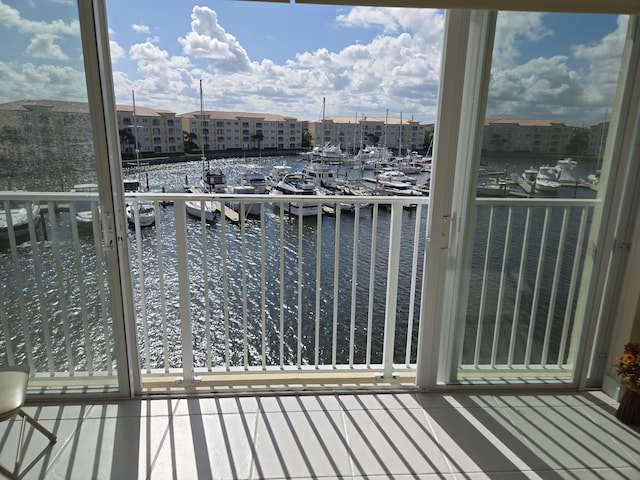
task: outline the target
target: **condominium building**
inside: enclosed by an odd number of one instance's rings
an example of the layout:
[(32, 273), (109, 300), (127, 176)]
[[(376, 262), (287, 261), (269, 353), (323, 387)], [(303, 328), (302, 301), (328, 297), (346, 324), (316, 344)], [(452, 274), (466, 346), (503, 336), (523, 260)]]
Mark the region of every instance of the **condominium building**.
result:
[(180, 119), (176, 119), (176, 113), (168, 111), (136, 106), (134, 111), (134, 106), (124, 105), (116, 105), (121, 148), (121, 152), (124, 157), (135, 155), (136, 138), (140, 153), (150, 152), (157, 153), (175, 153), (183, 151), (183, 138)]
[(300, 149), (302, 141), (303, 122), (299, 121), (293, 117), (273, 114), (238, 112), (210, 111), (199, 112), (195, 111), (177, 115), (181, 121), (182, 129), (198, 147), (208, 150), (271, 149)]
[(571, 140), (576, 128), (553, 120), (531, 119), (487, 119), (484, 124), (482, 149), (493, 153), (497, 151), (510, 152), (555, 153), (562, 153)]
[(332, 116), (327, 118), (308, 122), (308, 128), (314, 145), (322, 145), (328, 143), (338, 145), (347, 152), (355, 152), (365, 145), (386, 146), (395, 152), (402, 149), (402, 153), (409, 151), (428, 147), (425, 143), (426, 134), (434, 132), (434, 124), (423, 124), (412, 119), (393, 118)]

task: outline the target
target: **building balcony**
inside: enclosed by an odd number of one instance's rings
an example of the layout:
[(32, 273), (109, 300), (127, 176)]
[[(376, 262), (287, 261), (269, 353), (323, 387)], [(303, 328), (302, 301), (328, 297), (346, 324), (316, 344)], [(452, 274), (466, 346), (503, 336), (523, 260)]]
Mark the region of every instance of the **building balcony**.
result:
[[(27, 428), (25, 453), (20, 479), (125, 479), (141, 478), (208, 479), (263, 479), (374, 478), (469, 479), (566, 478), (637, 479), (640, 454), (640, 432), (619, 422), (614, 415), (616, 402), (599, 392), (565, 393), (504, 393), (483, 391), (470, 393), (361, 392), (356, 394), (319, 393), (284, 395), (218, 395), (203, 397), (159, 398), (63, 404), (29, 404), (25, 410), (58, 435), (58, 442), (52, 445), (38, 432)], [(15, 420), (0, 424), (0, 463), (12, 469), (21, 424)]]

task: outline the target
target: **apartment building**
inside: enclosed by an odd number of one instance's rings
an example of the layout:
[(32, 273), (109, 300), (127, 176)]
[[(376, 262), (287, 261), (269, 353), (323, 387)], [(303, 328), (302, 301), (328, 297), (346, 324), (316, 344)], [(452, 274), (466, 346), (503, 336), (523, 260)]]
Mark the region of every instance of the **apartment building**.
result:
[(183, 151), (183, 138), (180, 120), (176, 118), (176, 113), (168, 111), (136, 106), (134, 112), (134, 107), (127, 105), (116, 105), (118, 127), (123, 158), (135, 156), (136, 136), (140, 153), (177, 153)]
[(327, 118), (308, 122), (308, 128), (314, 145), (321, 145), (329, 142), (334, 145), (338, 145), (344, 150), (352, 153), (356, 152), (364, 145), (386, 146), (395, 152), (402, 149), (402, 153), (428, 147), (425, 143), (425, 137), (427, 133), (433, 133), (434, 124), (423, 124), (412, 119), (393, 118), (332, 116)]
[(283, 149), (300, 149), (302, 141), (303, 123), (292, 117), (273, 114), (238, 112), (214, 111), (207, 111), (201, 112), (195, 111), (177, 115), (181, 122), (182, 130), (191, 136), (191, 140), (200, 148), (207, 150)]
[(575, 127), (567, 125), (565, 123), (552, 120), (534, 119), (486, 119), (483, 131), (483, 150), (491, 152), (501, 151), (507, 152), (556, 153), (562, 153), (571, 140), (571, 138), (575, 131)]

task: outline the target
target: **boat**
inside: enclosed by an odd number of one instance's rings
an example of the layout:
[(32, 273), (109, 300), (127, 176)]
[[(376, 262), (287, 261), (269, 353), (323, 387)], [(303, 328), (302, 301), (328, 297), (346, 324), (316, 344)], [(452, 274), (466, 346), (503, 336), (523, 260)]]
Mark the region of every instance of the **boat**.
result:
[(407, 175), (403, 172), (399, 170), (384, 170), (378, 174), (376, 178), (382, 181), (391, 180), (403, 182), (413, 185), (417, 184), (417, 178)]
[(579, 180), (573, 175), (572, 170), (576, 168), (578, 162), (570, 158), (565, 158), (558, 161), (555, 167), (558, 174), (558, 182), (562, 185), (575, 185), (579, 183)]
[[(93, 221), (93, 210), (94, 202), (88, 201), (78, 201), (74, 203), (75, 209), (75, 217), (78, 227), (87, 227), (92, 225)], [(85, 184), (77, 184), (69, 191), (74, 192), (98, 192), (98, 185), (95, 183), (87, 183)]]
[(267, 189), (270, 190), (277, 186), (278, 183), (288, 174), (292, 172), (292, 167), (287, 165), (274, 165), (270, 173), (266, 178)]
[[(205, 170), (205, 164), (207, 160), (205, 153), (205, 143), (203, 138), (201, 142), (202, 146), (201, 160), (202, 162), (203, 174), (200, 186), (186, 187), (190, 193), (197, 194), (210, 193), (211, 189), (216, 190), (223, 182), (226, 189), (226, 179), (221, 171), (213, 170), (209, 168)], [(190, 216), (201, 220), (204, 219), (208, 223), (215, 223), (217, 216), (218, 207), (216, 203), (212, 201), (192, 200), (187, 200), (185, 204), (186, 213)], [(200, 121), (204, 123), (204, 112), (202, 86), (202, 80), (200, 80), (200, 102), (201, 110)], [(222, 175), (221, 179), (218, 175)]]
[[(292, 172), (287, 174), (270, 190), (270, 195), (276, 196), (291, 195), (303, 197), (311, 196), (315, 197), (317, 192), (315, 184), (310, 179), (310, 178), (301, 172)], [(283, 208), (284, 212), (300, 217), (317, 215), (319, 207), (319, 201), (311, 203), (287, 201), (283, 202), (275, 200), (271, 204), (276, 208)]]
[[(136, 216), (139, 220), (140, 227), (148, 227), (155, 224), (155, 207), (153, 202), (148, 201), (125, 202), (125, 210), (128, 222), (131, 226), (135, 226)], [(136, 134), (135, 139), (136, 169), (138, 178), (126, 178), (123, 180), (125, 193), (130, 193), (141, 192), (142, 190), (139, 178), (140, 170), (140, 160), (137, 136), (137, 121), (135, 101), (135, 95), (132, 90), (133, 108), (133, 115), (134, 123), (133, 127)]]
[(530, 185), (534, 184), (537, 177), (538, 172), (537, 168), (536, 170), (533, 166), (525, 170), (522, 176), (523, 180)]
[(476, 197), (507, 197), (509, 194), (509, 189), (507, 183), (498, 179), (492, 179), (487, 170), (482, 167), (479, 172), (476, 190)]
[[(136, 200), (138, 201), (127, 201), (125, 204), (125, 211), (128, 222), (131, 226), (135, 226), (136, 218), (138, 216), (139, 225), (142, 227), (147, 227), (155, 225), (155, 207), (153, 201)], [(141, 192), (139, 179), (135, 178), (125, 178), (123, 181), (125, 194)]]
[(259, 171), (257, 166), (253, 165), (242, 165), (240, 169), (239, 181), (240, 185), (249, 185), (255, 188), (255, 194), (263, 194), (267, 193), (267, 179), (265, 174)]
[(336, 174), (329, 166), (323, 163), (311, 163), (303, 168), (302, 173), (308, 176), (312, 183), (313, 183), (319, 188), (324, 190), (335, 191), (337, 187)]
[(558, 181), (558, 173), (556, 167), (546, 166), (542, 166), (538, 170), (534, 184), (536, 191), (540, 192), (557, 193), (561, 185)]
[(331, 164), (339, 165), (343, 163), (345, 155), (340, 146), (341, 145), (334, 145), (327, 141), (323, 146), (315, 146), (309, 154), (308, 158), (310, 162), (325, 162)]
[(219, 167), (214, 167), (212, 168), (207, 168), (203, 175), (202, 184), (202, 190), (206, 193), (223, 193), (227, 191), (227, 186), (226, 177)]
[(31, 214), (31, 218), (35, 225), (40, 214), (40, 208), (38, 204), (33, 202), (30, 205), (30, 212), (25, 202), (16, 200), (9, 200), (9, 213), (5, 209), (6, 202), (0, 200), (0, 241), (9, 241), (10, 235), (9, 220), (16, 239), (24, 237), (29, 234), (29, 213)]

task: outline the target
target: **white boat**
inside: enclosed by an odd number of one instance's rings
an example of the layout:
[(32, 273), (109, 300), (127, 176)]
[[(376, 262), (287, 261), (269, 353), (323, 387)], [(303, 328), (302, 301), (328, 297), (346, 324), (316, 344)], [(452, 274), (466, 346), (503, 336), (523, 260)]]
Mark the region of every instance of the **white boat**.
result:
[(562, 185), (575, 185), (579, 183), (579, 180), (574, 176), (572, 172), (577, 166), (577, 162), (571, 158), (565, 158), (558, 161), (555, 167), (558, 174), (558, 182)]
[[(153, 202), (146, 201), (125, 202), (125, 210), (128, 221), (130, 225), (134, 226), (137, 218), (141, 227), (148, 227), (155, 224), (155, 207)], [(140, 183), (139, 178), (126, 178), (123, 180), (125, 193), (130, 192), (141, 192), (142, 190)], [(134, 128), (137, 136), (137, 122), (135, 100), (134, 92), (132, 90), (133, 106)], [(137, 176), (140, 172), (140, 161), (138, 144), (136, 138), (136, 148), (135, 148), (137, 168)]]
[(292, 167), (287, 165), (274, 165), (269, 175), (266, 177), (267, 189), (271, 189), (277, 186), (277, 185), (287, 174), (292, 173)]
[(539, 192), (546, 192), (553, 193), (558, 191), (561, 185), (558, 181), (558, 173), (555, 167), (547, 166), (543, 166), (539, 168), (534, 185), (535, 185), (535, 190)]
[[(137, 218), (141, 227), (147, 227), (155, 225), (155, 207), (153, 202), (149, 201), (139, 201), (128, 201), (125, 205), (125, 210), (128, 222), (132, 226), (134, 226)], [(139, 179), (134, 178), (127, 178), (123, 180), (125, 193), (135, 193), (141, 191)]]
[[(301, 172), (293, 172), (285, 175), (270, 192), (270, 195), (276, 196), (291, 195), (303, 197), (312, 196), (316, 197), (316, 187), (312, 181), (305, 175)], [(284, 212), (300, 217), (317, 215), (319, 206), (319, 202), (307, 203), (300, 201), (289, 201), (281, 202), (274, 200), (271, 205), (276, 208), (283, 208)]]
[(476, 197), (507, 197), (509, 194), (509, 189), (506, 182), (491, 178), (486, 169), (481, 168), (478, 177), (478, 183), (476, 189)]
[[(254, 202), (247, 200), (231, 200), (224, 203), (238, 213), (244, 213), (245, 216), (259, 216), (261, 204), (260, 202)], [(251, 185), (232, 185), (227, 187), (227, 193), (238, 195), (247, 196), (253, 195), (257, 193), (256, 188)]]
[(256, 194), (262, 194), (267, 193), (267, 179), (264, 173), (260, 172), (257, 166), (253, 165), (245, 165), (240, 167), (239, 184), (244, 186), (247, 185), (254, 187)]
[[(4, 241), (8, 241), (10, 236), (9, 221), (10, 220), (15, 238), (21, 238), (29, 234), (29, 211), (26, 206), (25, 202), (14, 200), (9, 201), (9, 213), (5, 209), (5, 202), (0, 200), (0, 240)], [(39, 205), (35, 203), (31, 203), (30, 207), (32, 219), (35, 225), (40, 214), (40, 209)]]
[(331, 144), (329, 141), (322, 146), (317, 146), (313, 148), (308, 157), (311, 162), (325, 162), (331, 164), (340, 164), (344, 161), (345, 155), (340, 146)]
[(311, 182), (321, 189), (334, 190), (337, 188), (336, 173), (327, 165), (323, 163), (311, 163), (303, 168), (302, 173), (308, 176)]
[[(216, 205), (213, 201), (189, 200), (185, 202), (186, 213), (191, 216), (198, 219), (204, 218), (207, 223), (215, 223), (218, 209)], [(204, 193), (201, 189), (194, 187), (190, 189), (190, 193)]]
[[(91, 201), (79, 201), (75, 203), (75, 217), (78, 227), (92, 226), (93, 221), (93, 206)], [(73, 192), (98, 192), (98, 185), (94, 183), (87, 183), (85, 184), (77, 184), (69, 191)]]
[(226, 192), (227, 188), (226, 177), (219, 167), (214, 167), (212, 168), (207, 168), (203, 176), (203, 181), (202, 188), (204, 192), (209, 193), (222, 193)]
[(417, 179), (418, 178), (406, 175), (404, 172), (397, 170), (385, 170), (377, 175), (377, 179), (383, 181), (391, 180), (396, 181), (404, 182), (413, 185), (417, 184)]
[(533, 166), (525, 170), (522, 177), (525, 182), (531, 185), (535, 183), (536, 177), (537, 179), (538, 170), (536, 169)]

